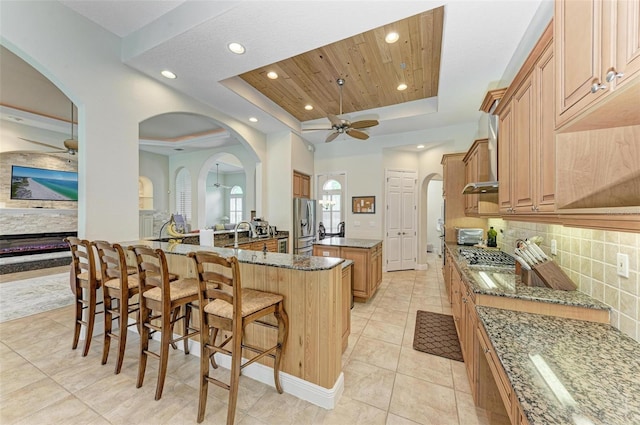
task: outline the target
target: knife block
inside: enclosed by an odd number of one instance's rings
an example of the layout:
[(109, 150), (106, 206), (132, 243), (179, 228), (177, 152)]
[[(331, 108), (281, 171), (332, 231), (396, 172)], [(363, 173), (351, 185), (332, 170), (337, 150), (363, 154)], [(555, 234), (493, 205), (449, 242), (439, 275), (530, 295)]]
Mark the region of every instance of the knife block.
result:
[(547, 287), (544, 283), (533, 270), (530, 271), (523, 268), (521, 266), (517, 261), (516, 264), (516, 274), (520, 275), (522, 283), (527, 286), (534, 287)]
[(534, 274), (543, 282), (544, 286), (554, 289), (569, 291), (573, 291), (577, 289), (577, 285), (570, 279), (554, 261), (550, 260), (539, 264), (537, 264), (532, 267), (534, 273), (529, 273)]

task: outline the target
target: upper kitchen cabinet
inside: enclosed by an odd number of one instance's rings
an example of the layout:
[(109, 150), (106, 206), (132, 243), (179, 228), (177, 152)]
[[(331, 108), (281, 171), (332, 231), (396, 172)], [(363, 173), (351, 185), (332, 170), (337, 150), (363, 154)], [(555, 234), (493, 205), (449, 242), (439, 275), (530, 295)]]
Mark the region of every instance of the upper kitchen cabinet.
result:
[(590, 130), (640, 124), (639, 102), (640, 96), (640, 43), (640, 3), (636, 0), (557, 0), (555, 4), (555, 46), (557, 68), (556, 129), (562, 132)]
[(310, 199), (310, 183), (311, 179), (310, 176), (296, 171), (293, 171), (293, 198), (305, 198)]
[(553, 24), (549, 24), (545, 31), (509, 87), (502, 101), (495, 110), (500, 119), (498, 142), (498, 178), (500, 183), (499, 196), (500, 213), (507, 218), (512, 214), (537, 216), (555, 211), (555, 134), (553, 101), (554, 97), (554, 67)]
[[(478, 182), (487, 182), (491, 180), (490, 171), (490, 164), (488, 143), (488, 139), (477, 139), (473, 144), (463, 159), (465, 166), (465, 172), (466, 184)], [(465, 214), (468, 216), (499, 216), (498, 203), (498, 193), (475, 193), (473, 194), (466, 194), (464, 198), (465, 202)]]

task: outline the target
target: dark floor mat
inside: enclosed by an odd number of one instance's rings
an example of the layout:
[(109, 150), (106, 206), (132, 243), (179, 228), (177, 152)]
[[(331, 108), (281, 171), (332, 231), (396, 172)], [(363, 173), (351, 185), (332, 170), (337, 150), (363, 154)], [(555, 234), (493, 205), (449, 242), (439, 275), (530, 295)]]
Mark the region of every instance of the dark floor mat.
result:
[(463, 358), (453, 318), (452, 316), (443, 314), (417, 310), (415, 331), (414, 335), (413, 348), (416, 350), (462, 362)]

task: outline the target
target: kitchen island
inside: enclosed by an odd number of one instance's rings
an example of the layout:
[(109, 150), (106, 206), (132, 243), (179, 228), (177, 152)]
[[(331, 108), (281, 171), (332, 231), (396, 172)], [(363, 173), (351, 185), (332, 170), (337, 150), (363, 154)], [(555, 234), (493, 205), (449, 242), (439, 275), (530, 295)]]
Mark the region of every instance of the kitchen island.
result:
[[(243, 287), (284, 295), (284, 306), (289, 318), (289, 334), (281, 365), (281, 380), (284, 391), (325, 408), (333, 408), (341, 395), (343, 387), (342, 359), (344, 328), (343, 323), (345, 316), (350, 315), (349, 304), (342, 298), (349, 293), (342, 290), (350, 282), (343, 282), (343, 258), (324, 258), (226, 248), (207, 247), (195, 245), (138, 240), (120, 243), (125, 247), (140, 244), (156, 249), (161, 249), (166, 253), (169, 270), (181, 277), (197, 277), (195, 264), (186, 254), (199, 250), (214, 252), (226, 257), (236, 256), (239, 261)], [(260, 364), (255, 363), (243, 371), (243, 374), (273, 386), (272, 359), (263, 359)], [(259, 345), (275, 344), (276, 333), (272, 330), (260, 327), (259, 329), (248, 329), (245, 342), (255, 341)]]
[(332, 237), (314, 242), (313, 252), (314, 256), (325, 257), (332, 257), (353, 260), (353, 270), (352, 275), (353, 283), (352, 292), (354, 300), (360, 302), (365, 302), (373, 296), (377, 290), (382, 280), (382, 240), (346, 238), (340, 237)]

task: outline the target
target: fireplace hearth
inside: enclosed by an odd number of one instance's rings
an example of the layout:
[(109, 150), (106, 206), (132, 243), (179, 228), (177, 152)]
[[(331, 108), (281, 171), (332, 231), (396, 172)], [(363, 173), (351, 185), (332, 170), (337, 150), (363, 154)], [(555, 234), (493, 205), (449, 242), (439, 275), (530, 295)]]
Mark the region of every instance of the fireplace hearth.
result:
[(69, 245), (63, 240), (68, 236), (76, 236), (78, 232), (52, 232), (48, 233), (25, 234), (7, 235), (0, 235), (0, 258), (37, 254), (44, 254), (69, 250)]

